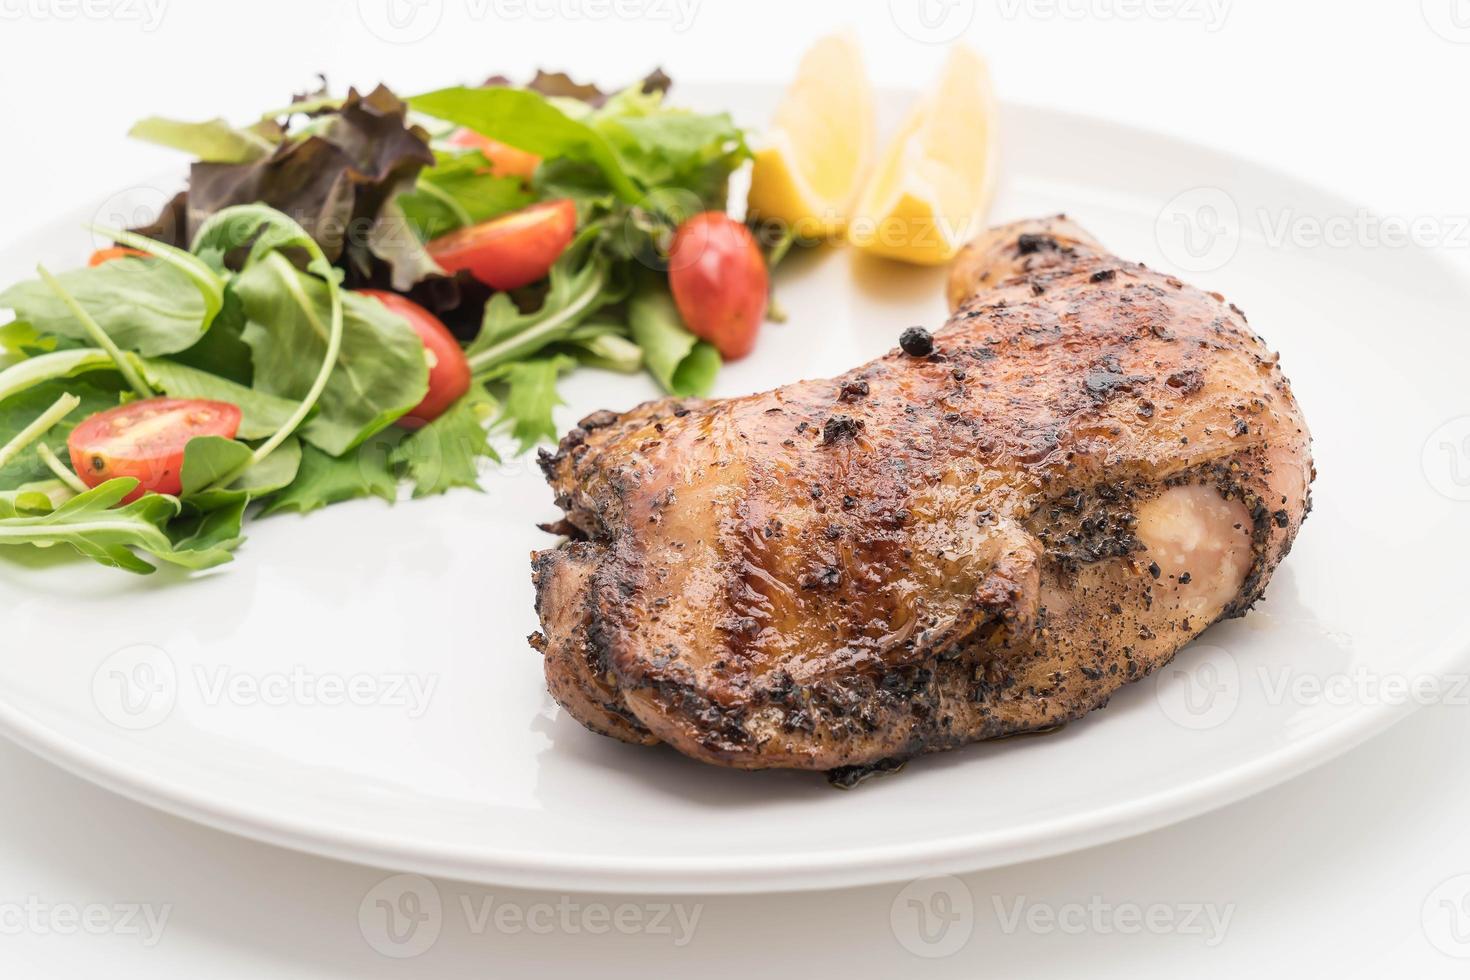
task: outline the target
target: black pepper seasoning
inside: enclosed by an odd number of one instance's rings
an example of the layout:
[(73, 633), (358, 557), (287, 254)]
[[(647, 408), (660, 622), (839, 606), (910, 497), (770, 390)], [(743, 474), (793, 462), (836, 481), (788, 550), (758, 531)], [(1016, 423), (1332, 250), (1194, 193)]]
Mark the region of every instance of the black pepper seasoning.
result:
[(933, 353), (934, 347), (932, 335), (924, 328), (920, 326), (914, 326), (904, 330), (900, 336), (899, 341), (900, 346), (906, 354), (916, 357), (925, 357)]

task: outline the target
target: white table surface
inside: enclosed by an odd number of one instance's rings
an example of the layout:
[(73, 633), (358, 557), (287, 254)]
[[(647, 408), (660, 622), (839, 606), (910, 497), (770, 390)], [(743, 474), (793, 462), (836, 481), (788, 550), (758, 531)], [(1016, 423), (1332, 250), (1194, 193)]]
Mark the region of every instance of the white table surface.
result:
[[(1470, 739), (1470, 709), (1459, 703), (1426, 708), (1382, 737), (1287, 785), (1187, 823), (1102, 848), (965, 877), (923, 894), (931, 944), (919, 937), (905, 886), (768, 897), (694, 898), (667, 907), (655, 896), (554, 895), (434, 882), (443, 910), (433, 946), (410, 959), (387, 957), (375, 898), (398, 893), (382, 872), (283, 851), (191, 825), (113, 796), (0, 743), (0, 977), (321, 977), (654, 976), (677, 969), (712, 977), (791, 974), (991, 976), (1465, 976), (1470, 963), (1470, 782), (1461, 756)], [(1068, 108), (1204, 141), (1318, 181), (1393, 218), (1427, 218), (1446, 231), (1441, 249), (1470, 273), (1470, 234), (1454, 231), (1470, 212), (1464, 96), (1470, 89), (1470, 2), (1461, 0), (1008, 0), (882, 0), (395, 0), (398, 29), (387, 18), (389, 0), (223, 3), (199, 0), (0, 0), (0, 234), (9, 239), (99, 192), (183, 163), (176, 155), (122, 139), (139, 115), (247, 118), (325, 72), (336, 86), (387, 79), (403, 90), (544, 65), (607, 81), (630, 79), (659, 63), (677, 79), (784, 81), (810, 39), (844, 23), (857, 28), (878, 84), (915, 85), (934, 73), (944, 40), (960, 31), (989, 56), (1002, 98)]]

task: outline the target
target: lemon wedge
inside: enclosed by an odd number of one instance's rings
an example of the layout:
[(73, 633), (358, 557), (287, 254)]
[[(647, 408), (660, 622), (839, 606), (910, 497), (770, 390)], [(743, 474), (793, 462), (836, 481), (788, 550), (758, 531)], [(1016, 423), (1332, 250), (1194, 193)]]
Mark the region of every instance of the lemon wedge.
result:
[(874, 156), (875, 129), (873, 96), (855, 36), (845, 33), (818, 40), (802, 57), (796, 76), (775, 113), (763, 146), (756, 151), (748, 199), (748, 210), (762, 220), (784, 223), (800, 239), (817, 239), (842, 234)]
[(996, 168), (996, 105), (987, 63), (976, 51), (960, 43), (951, 49), (935, 89), (923, 97), (911, 111), (862, 194), (848, 232), (849, 241), (866, 252), (913, 263), (930, 265), (948, 262), (966, 242), (981, 232), (992, 195)]

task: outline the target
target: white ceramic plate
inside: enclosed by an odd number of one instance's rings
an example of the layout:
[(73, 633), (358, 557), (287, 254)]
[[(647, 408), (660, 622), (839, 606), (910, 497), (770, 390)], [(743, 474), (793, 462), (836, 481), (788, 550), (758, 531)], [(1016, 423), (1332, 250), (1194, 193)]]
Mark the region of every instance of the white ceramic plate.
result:
[[(1164, 672), (1123, 691), (1107, 709), (1053, 736), (1002, 741), (913, 762), (905, 772), (842, 794), (814, 774), (729, 772), (591, 735), (559, 710), (543, 690), (540, 660), (524, 639), (536, 627), (526, 555), (551, 541), (534, 524), (556, 516), (549, 492), (527, 460), (487, 476), (486, 491), (391, 507), (374, 500), (255, 522), (235, 564), (191, 580), (168, 571), (146, 580), (76, 562), (0, 553), (0, 603), (7, 612), (0, 661), (0, 730), (58, 763), (131, 797), (232, 832), (335, 857), (486, 882), (562, 889), (720, 892), (837, 886), (1003, 864), (1133, 835), (1232, 801), (1322, 761), (1387, 726), (1455, 664), (1466, 643), (1461, 543), (1470, 540), (1470, 426), (1461, 375), (1470, 358), (1467, 286), (1420, 250), (1377, 243), (1363, 230), (1332, 246), (1310, 247), (1300, 229), (1352, 221), (1359, 209), (1307, 185), (1232, 157), (1143, 132), (1038, 109), (1007, 107), (997, 221), (1066, 210), (1113, 249), (1227, 294), (1280, 353), (1316, 436), (1315, 510), (1262, 605), (1246, 618), (1215, 628)], [(732, 395), (843, 370), (889, 348), (904, 325), (942, 323), (941, 271), (894, 268), (835, 249), (794, 258), (777, 279), (789, 323), (767, 326), (756, 355), (723, 371), (717, 394)], [(581, 371), (565, 383), (564, 427), (592, 409), (627, 407), (656, 393), (648, 380)], [(27, 275), (38, 259), (74, 265), (92, 244), (77, 228), (90, 210), (0, 254), (3, 281)], [(774, 90), (729, 86), (681, 94), (758, 124), (775, 100)], [(1285, 219), (1299, 243), (1272, 241)], [(895, 92), (883, 101), (889, 120), (905, 101)]]

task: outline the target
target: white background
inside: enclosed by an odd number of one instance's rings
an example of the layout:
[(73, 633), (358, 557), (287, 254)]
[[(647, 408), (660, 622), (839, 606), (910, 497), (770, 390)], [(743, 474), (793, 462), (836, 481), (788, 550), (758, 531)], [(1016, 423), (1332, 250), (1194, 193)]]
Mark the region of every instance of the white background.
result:
[[(1378, 740), (1281, 789), (1164, 831), (1071, 856), (970, 876), (946, 886), (958, 910), (968, 896), (973, 911), (934, 948), (913, 938), (900, 885), (838, 893), (684, 901), (684, 915), (700, 915), (690, 943), (657, 932), (593, 934), (576, 923), (593, 905), (647, 916), (650, 898), (547, 895), (438, 883), (445, 926), (431, 950), (403, 962), (378, 954), (359, 925), (359, 904), (384, 874), (230, 838), (116, 799), (7, 746), (0, 746), (0, 977), (307, 977), (653, 975), (677, 969), (707, 976), (798, 973), (890, 976), (923, 970), (951, 976), (1465, 976), (1470, 959), (1455, 959), (1432, 943), (1425, 924), (1446, 880), (1470, 872), (1470, 793), (1462, 751), (1470, 741), (1470, 708), (1429, 708)], [(907, 3), (791, 0), (402, 0), (400, 30), (389, 25), (387, 0), (226, 3), (178, 0), (0, 0), (0, 235), (9, 240), (96, 195), (184, 164), (176, 155), (123, 139), (129, 123), (143, 114), (244, 120), (327, 74), (335, 87), (388, 80), (403, 92), (498, 73), (520, 76), (540, 65), (615, 84), (661, 64), (676, 79), (785, 81), (809, 40), (843, 24), (857, 28), (878, 85), (919, 85), (935, 71), (945, 41), (960, 31), (989, 57), (1002, 99), (1051, 105), (1162, 130), (1288, 170), (1397, 218), (1428, 217), (1448, 229), (1469, 212), (1470, 1), (1464, 0), (1177, 0), (929, 0), (926, 22)], [(155, 946), (120, 929), (101, 936), (49, 934), (8, 914), (28, 902), (51, 909), (141, 902), (170, 915)], [(1115, 911), (1159, 905), (1179, 916), (1197, 902), (1231, 918), (1219, 943), (1207, 927), (1125, 933)], [(550, 902), (550, 935), (466, 919), (489, 898), (532, 914)], [(1077, 905), (1104, 909), (1061, 924), (1005, 922), (1017, 904), (1063, 914)], [(1462, 237), (1442, 247), (1470, 272), (1470, 250)], [(1470, 957), (1470, 911), (1462, 944), (1437, 936), (1447, 951)], [(950, 956), (922, 961), (910, 950), (950, 951)]]

